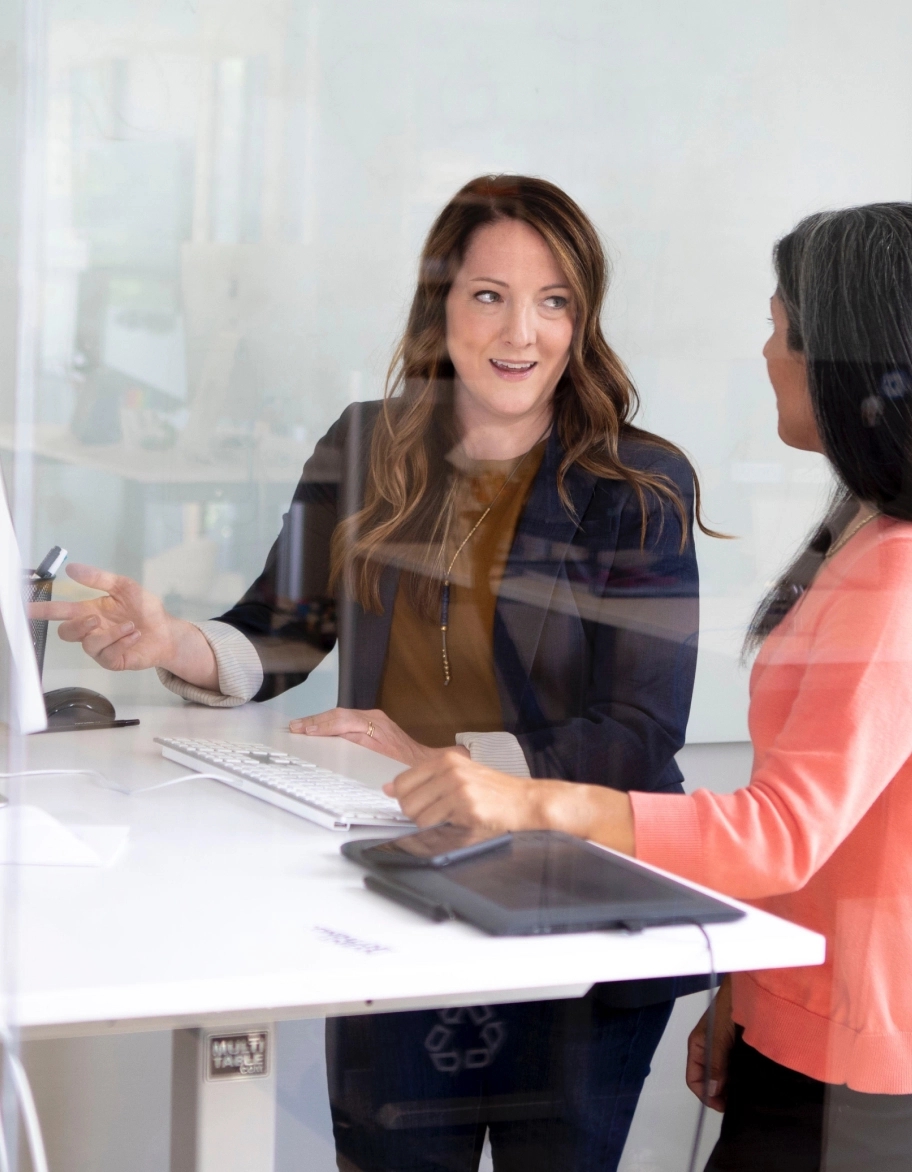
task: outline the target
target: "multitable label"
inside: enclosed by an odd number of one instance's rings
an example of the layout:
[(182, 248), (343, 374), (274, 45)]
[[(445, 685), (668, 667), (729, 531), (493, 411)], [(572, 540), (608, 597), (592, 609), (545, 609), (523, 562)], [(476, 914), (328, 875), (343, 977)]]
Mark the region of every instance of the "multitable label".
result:
[(265, 1076), (268, 1071), (268, 1035), (266, 1031), (253, 1031), (245, 1033), (226, 1035), (209, 1035), (208, 1043), (207, 1079), (212, 1080), (231, 1078), (248, 1078)]

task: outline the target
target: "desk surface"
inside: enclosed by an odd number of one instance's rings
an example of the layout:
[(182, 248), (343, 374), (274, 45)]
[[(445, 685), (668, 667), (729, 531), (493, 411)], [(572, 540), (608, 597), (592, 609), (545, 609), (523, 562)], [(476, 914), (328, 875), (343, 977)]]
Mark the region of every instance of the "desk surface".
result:
[[(128, 846), (109, 868), (0, 867), (7, 917), (5, 941), (16, 959), (6, 1017), (34, 1038), (380, 1011), (582, 995), (596, 981), (707, 972), (706, 943), (694, 926), (659, 928), (637, 934), (593, 933), (543, 938), (497, 939), (461, 923), (433, 924), (364, 889), (361, 872), (338, 853), (345, 835), (327, 831), (212, 780), (195, 780), (131, 797), (107, 790), (88, 778), (25, 778), (19, 799), (40, 806), (67, 824), (130, 825)], [(27, 740), (28, 768), (95, 768), (120, 784), (135, 788), (185, 772), (162, 758), (151, 737), (160, 733), (262, 741), (380, 786), (402, 766), (347, 742), (310, 740), (288, 733), (283, 716), (264, 705), (224, 711), (166, 704), (118, 714), (142, 716), (140, 727), (36, 736)], [(750, 908), (745, 920), (709, 927), (719, 971), (817, 964), (824, 956), (823, 937)]]

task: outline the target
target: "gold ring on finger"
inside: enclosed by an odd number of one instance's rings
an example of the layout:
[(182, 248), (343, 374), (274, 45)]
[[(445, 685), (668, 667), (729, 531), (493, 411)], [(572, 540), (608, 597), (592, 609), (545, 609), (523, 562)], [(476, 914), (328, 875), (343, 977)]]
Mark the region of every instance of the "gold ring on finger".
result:
[(372, 720), (369, 720), (368, 725), (367, 733), (368, 737), (372, 739), (374, 735), (374, 724)]

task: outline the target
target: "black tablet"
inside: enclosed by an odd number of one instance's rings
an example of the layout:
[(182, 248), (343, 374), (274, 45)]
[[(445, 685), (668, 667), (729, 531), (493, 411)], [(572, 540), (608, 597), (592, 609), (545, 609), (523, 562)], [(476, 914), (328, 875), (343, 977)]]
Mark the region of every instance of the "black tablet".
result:
[(348, 842), (341, 846), (344, 856), (368, 868), (365, 885), (435, 920), (459, 918), (495, 935), (524, 935), (577, 932), (615, 928), (640, 929), (649, 926), (694, 922), (705, 923), (732, 921), (742, 918), (745, 912), (665, 876), (657, 874), (632, 859), (609, 852), (577, 838), (557, 831), (529, 831), (513, 833), (511, 841), (497, 850), (440, 867), (388, 868), (369, 865), (364, 852), (387, 840), (373, 839)]

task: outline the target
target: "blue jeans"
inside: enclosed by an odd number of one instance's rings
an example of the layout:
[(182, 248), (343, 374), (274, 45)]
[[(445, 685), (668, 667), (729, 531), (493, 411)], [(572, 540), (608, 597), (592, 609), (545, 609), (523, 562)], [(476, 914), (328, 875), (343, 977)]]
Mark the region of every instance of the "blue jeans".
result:
[(331, 1019), (327, 1024), (327, 1052), (331, 1108), (339, 1167), (350, 1172), (475, 1172), (488, 1130), (496, 1172), (615, 1172), (650, 1063), (670, 1015), (672, 1000), (632, 1010), (609, 1008), (591, 995), (580, 999)]

